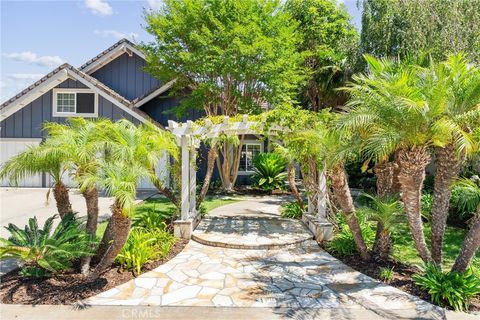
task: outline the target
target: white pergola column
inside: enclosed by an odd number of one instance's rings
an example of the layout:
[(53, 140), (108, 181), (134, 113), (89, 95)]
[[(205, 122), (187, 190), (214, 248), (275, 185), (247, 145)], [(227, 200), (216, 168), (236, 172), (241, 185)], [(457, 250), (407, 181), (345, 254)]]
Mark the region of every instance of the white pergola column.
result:
[(182, 167), (181, 174), (181, 220), (186, 220), (189, 218), (190, 200), (189, 202), (190, 194), (190, 173), (188, 169), (190, 167), (189, 154), (190, 156), (188, 139), (190, 138), (185, 135), (181, 135), (181, 163)]
[(317, 204), (318, 213), (318, 217), (322, 218), (326, 218), (326, 208), (327, 204), (326, 199), (327, 195), (327, 191), (326, 174), (325, 170), (323, 170), (318, 172), (319, 180), (319, 190)]
[(196, 153), (197, 155), (196, 149), (192, 143), (191, 151), (190, 149), (189, 174), (190, 179), (189, 186), (189, 205), (190, 213), (194, 216), (195, 216), (196, 208)]

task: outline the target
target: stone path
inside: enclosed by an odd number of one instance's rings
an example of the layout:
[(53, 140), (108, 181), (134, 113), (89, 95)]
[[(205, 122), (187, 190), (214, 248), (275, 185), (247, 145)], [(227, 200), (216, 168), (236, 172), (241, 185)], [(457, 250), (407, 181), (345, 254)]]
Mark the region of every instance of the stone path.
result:
[[(84, 301), (91, 305), (187, 306), (222, 307), (269, 307), (285, 309), (288, 316), (304, 318), (316, 310), (334, 310), (344, 318), (347, 314), (356, 315), (355, 310), (371, 313), (372, 318), (411, 318), (440, 319), (444, 317), (443, 310), (415, 297), (377, 281), (352, 269), (322, 250), (314, 240), (305, 240), (301, 244), (286, 246), (281, 248), (249, 250), (209, 246), (191, 240), (183, 251), (167, 263), (128, 282)], [(266, 229), (275, 228), (266, 225)]]

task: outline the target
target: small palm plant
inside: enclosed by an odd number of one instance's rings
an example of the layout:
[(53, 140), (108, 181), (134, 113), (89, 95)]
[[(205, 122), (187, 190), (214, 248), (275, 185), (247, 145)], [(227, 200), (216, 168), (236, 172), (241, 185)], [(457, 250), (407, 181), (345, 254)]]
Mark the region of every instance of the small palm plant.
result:
[(20, 273), (25, 276), (32, 277), (45, 276), (52, 273), (69, 270), (72, 268), (72, 262), (85, 256), (93, 256), (96, 244), (95, 239), (86, 233), (82, 226), (83, 222), (71, 213), (63, 218), (53, 232), (52, 231), (55, 215), (47, 219), (42, 229), (39, 228), (37, 219), (36, 217), (30, 218), (27, 225), (22, 229), (10, 223), (6, 228), (12, 234), (8, 239), (0, 238), (1, 245), (0, 250), (0, 259), (6, 259), (13, 258), (22, 261), (24, 264)]
[(366, 211), (370, 219), (380, 223), (382, 227), (381, 229), (377, 231), (373, 248), (373, 252), (374, 256), (381, 260), (387, 260), (391, 252), (392, 246), (391, 233), (402, 219), (403, 215), (403, 210), (401, 204), (393, 197), (386, 197), (382, 198), (365, 193), (363, 196), (370, 200), (370, 208)]
[(254, 169), (254, 174), (251, 176), (257, 186), (267, 191), (271, 191), (275, 189), (283, 189), (285, 186), (285, 181), (287, 178), (287, 174), (285, 170), (287, 163), (285, 159), (278, 154), (274, 153), (260, 153), (253, 159)]

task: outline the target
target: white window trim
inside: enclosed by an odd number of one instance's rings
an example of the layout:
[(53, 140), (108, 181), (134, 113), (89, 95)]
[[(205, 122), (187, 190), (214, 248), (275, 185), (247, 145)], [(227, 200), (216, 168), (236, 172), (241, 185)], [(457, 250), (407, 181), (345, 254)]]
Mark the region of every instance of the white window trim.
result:
[[(243, 147), (243, 146), (252, 145), (259, 145), (260, 147), (260, 153), (263, 153), (264, 151), (264, 144), (262, 141), (256, 140), (244, 140), (243, 142), (242, 149)], [(245, 171), (243, 171), (239, 169), (238, 171), (238, 175), (250, 175), (254, 173), (255, 172), (251, 170)]]
[[(98, 117), (98, 93), (90, 89), (78, 88), (53, 88), (52, 115), (54, 117)], [(86, 113), (66, 112), (57, 112), (57, 93), (71, 93), (75, 94), (75, 111), (76, 109), (76, 93), (90, 93), (94, 94), (94, 113)]]

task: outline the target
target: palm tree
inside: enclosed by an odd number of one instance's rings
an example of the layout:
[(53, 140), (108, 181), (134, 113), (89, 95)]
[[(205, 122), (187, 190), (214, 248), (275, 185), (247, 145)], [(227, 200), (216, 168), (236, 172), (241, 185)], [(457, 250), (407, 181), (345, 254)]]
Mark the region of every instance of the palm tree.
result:
[(439, 128), (448, 139), (445, 145), (435, 147), (435, 179), (433, 199), (431, 234), (432, 258), (436, 264), (441, 265), (443, 241), (451, 194), (451, 185), (457, 177), (464, 157), (471, 154), (478, 146), (472, 136), (473, 128), (480, 126), (480, 107), (480, 68), (469, 65), (462, 55), (450, 56), (446, 62), (438, 64), (433, 64), (430, 68), (425, 70), (423, 81), (429, 106), (433, 104), (439, 104), (444, 106), (442, 112), (438, 117), (437, 121), (443, 124)]
[(471, 208), (476, 208), (476, 213), (470, 222), (470, 228), (464, 240), (464, 242), (460, 252), (452, 268), (452, 271), (461, 272), (465, 271), (476, 252), (480, 246), (480, 186), (470, 179), (462, 179), (456, 183), (459, 188), (461, 188), (463, 196), (461, 200), (464, 203), (461, 205)]
[(376, 163), (382, 163), (394, 155), (399, 168), (398, 175), (402, 200), (404, 204), (409, 227), (417, 250), (421, 258), (426, 262), (431, 261), (431, 255), (426, 243), (423, 231), (423, 223), (421, 217), (420, 202), (426, 166), (430, 163), (430, 157), (429, 148), (446, 145), (446, 134), (449, 129), (444, 122), (438, 120), (438, 115), (443, 113), (444, 109), (442, 104), (429, 103), (421, 71), (417, 66), (409, 64), (402, 64), (389, 60), (379, 60), (369, 56), (365, 56), (369, 69), (369, 73), (354, 76), (354, 82), (344, 89), (350, 94), (351, 99), (347, 105), (348, 112), (344, 116), (341, 122), (341, 128), (354, 133), (362, 139), (362, 149), (365, 157), (372, 160)]
[(16, 186), (21, 179), (26, 177), (41, 173), (46, 173), (53, 179), (53, 194), (55, 199), (58, 212), (61, 218), (72, 212), (72, 207), (69, 198), (68, 189), (61, 179), (63, 175), (69, 168), (65, 165), (66, 155), (65, 150), (59, 149), (49, 145), (48, 139), (37, 146), (30, 146), (23, 152), (9, 159), (3, 166), (0, 171), (0, 179), (7, 179)]
[[(99, 171), (99, 157), (104, 151), (104, 144), (101, 138), (103, 128), (109, 125), (110, 121), (106, 119), (92, 120), (87, 120), (83, 118), (69, 118), (66, 124), (52, 123), (46, 123), (43, 128), (49, 132), (48, 144), (53, 148), (65, 150), (65, 163), (74, 171), (73, 175), (81, 187), (80, 190), (85, 199), (87, 211), (86, 231), (91, 235), (95, 237), (96, 233), (99, 212), (98, 199), (98, 189), (96, 183), (87, 184), (82, 182), (89, 176), (94, 175)], [(91, 257), (89, 256), (83, 259), (82, 264), (82, 273), (88, 273)]]
[(287, 160), (288, 165), (287, 166), (287, 173), (289, 186), (299, 205), (302, 210), (304, 209), (304, 202), (301, 194), (297, 188), (295, 178), (296, 177), (295, 158), (292, 151), (284, 146), (276, 144), (273, 152), (277, 153)]
[(141, 178), (149, 178), (153, 183), (158, 185), (162, 184), (155, 171), (155, 166), (164, 155), (168, 154), (177, 158), (177, 147), (173, 138), (170, 133), (161, 130), (149, 123), (137, 127), (127, 120), (120, 120), (115, 123), (105, 123), (103, 130), (104, 134), (101, 136), (106, 150), (104, 159), (101, 160), (98, 172), (88, 173), (82, 181), (81, 187), (97, 184), (105, 190), (107, 194), (114, 198), (114, 203), (111, 208), (112, 214), (101, 242), (97, 253), (98, 263), (91, 277), (96, 277), (106, 268), (111, 265), (127, 240), (131, 224), (130, 217), (133, 212), (137, 187)]
[[(362, 195), (371, 201), (371, 209), (367, 211), (369, 218), (377, 222), (377, 225), (377, 233), (373, 249), (372, 251), (376, 258), (384, 261), (388, 259), (391, 253), (392, 245), (391, 234), (401, 220), (402, 209), (399, 202), (393, 196), (374, 196), (367, 194)], [(378, 226), (382, 227), (378, 230)]]

